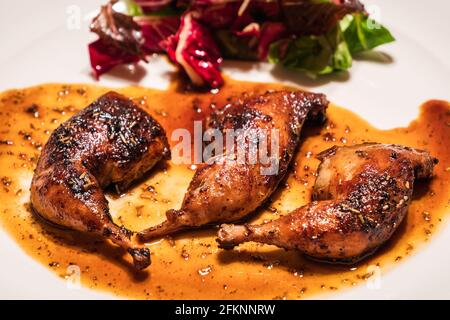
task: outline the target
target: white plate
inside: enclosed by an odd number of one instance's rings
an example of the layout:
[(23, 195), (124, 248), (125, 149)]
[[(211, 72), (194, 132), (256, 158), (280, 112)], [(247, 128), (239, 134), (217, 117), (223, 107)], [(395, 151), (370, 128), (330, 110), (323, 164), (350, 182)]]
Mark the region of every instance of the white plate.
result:
[[(256, 81), (281, 81), (300, 85), (327, 94), (330, 100), (356, 112), (378, 127), (387, 128), (406, 125), (418, 115), (418, 105), (431, 98), (450, 100), (450, 63), (448, 55), (450, 51), (450, 20), (447, 16), (450, 11), (450, 2), (445, 0), (421, 1), (399, 0), (370, 0), (362, 2), (378, 11), (381, 22), (389, 27), (397, 39), (395, 43), (379, 48), (381, 63), (363, 59), (356, 61), (347, 78), (332, 77), (313, 82), (297, 74), (276, 69), (267, 64), (246, 64), (229, 62), (225, 63), (225, 73), (237, 79)], [(0, 90), (34, 85), (45, 82), (76, 82), (97, 83), (90, 74), (87, 43), (95, 37), (88, 32), (88, 23), (103, 1), (83, 0), (35, 1), (0, 2), (0, 24), (2, 47), (0, 51)], [(450, 241), (450, 227), (446, 226), (434, 236), (427, 246), (392, 271), (382, 276), (380, 288), (375, 290), (363, 285), (337, 294), (330, 297), (359, 299), (370, 298), (433, 298), (450, 299), (450, 256), (447, 245)], [(0, 298), (6, 299), (21, 298), (55, 299), (110, 298), (110, 295), (84, 289), (71, 290), (58, 277), (26, 255), (4, 231), (0, 229), (0, 258), (2, 265), (0, 276)], [(99, 84), (116, 87), (133, 84), (162, 88), (168, 85), (169, 73), (175, 69), (160, 58), (154, 58), (149, 64), (137, 69), (136, 74), (127, 80), (110, 75), (103, 76)]]

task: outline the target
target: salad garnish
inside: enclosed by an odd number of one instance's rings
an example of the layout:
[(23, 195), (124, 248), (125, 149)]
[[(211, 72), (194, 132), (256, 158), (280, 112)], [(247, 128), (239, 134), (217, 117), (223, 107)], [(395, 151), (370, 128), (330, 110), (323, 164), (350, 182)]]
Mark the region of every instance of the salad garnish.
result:
[(347, 70), (351, 67), (354, 54), (372, 49), (395, 40), (389, 30), (370, 17), (359, 0), (121, 0), (126, 6), (127, 12), (116, 12), (113, 7), (119, 0), (114, 0), (103, 6), (91, 24), (91, 28), (100, 38), (89, 45), (91, 65), (97, 77), (119, 64), (146, 61), (146, 56), (157, 53), (163, 53), (184, 72), (195, 86), (214, 88), (220, 87), (223, 83), (220, 66), (223, 59), (267, 61), (304, 73), (312, 77)]

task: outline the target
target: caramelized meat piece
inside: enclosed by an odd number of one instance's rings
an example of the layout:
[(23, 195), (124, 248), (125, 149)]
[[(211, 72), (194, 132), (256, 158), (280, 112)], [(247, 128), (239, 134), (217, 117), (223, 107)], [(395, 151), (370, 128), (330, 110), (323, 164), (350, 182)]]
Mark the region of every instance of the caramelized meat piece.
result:
[(170, 157), (170, 153), (164, 130), (153, 118), (125, 97), (113, 92), (109, 92), (57, 128), (52, 134), (42, 152), (35, 171), (31, 186), (31, 203), (36, 213), (51, 223), (78, 231), (95, 233), (101, 235), (127, 250), (132, 255), (136, 269), (142, 269), (150, 265), (150, 253), (148, 249), (135, 243), (131, 238), (132, 232), (115, 224), (111, 218), (107, 201), (102, 190), (110, 184), (115, 184), (121, 188), (125, 188), (134, 180), (153, 167), (160, 159)]
[[(278, 170), (264, 173), (269, 166), (259, 161), (254, 162), (250, 161), (250, 148), (243, 149), (245, 156), (244, 161), (230, 161), (230, 152), (225, 150), (214, 158), (216, 161), (198, 168), (186, 193), (180, 210), (169, 210), (166, 214), (168, 219), (161, 224), (143, 231), (139, 235), (143, 241), (162, 236), (184, 229), (219, 222), (230, 222), (239, 220), (255, 210), (271, 195), (286, 172), (300, 139), (301, 129), (306, 118), (318, 121), (323, 121), (324, 113), (328, 103), (324, 95), (297, 91), (293, 92), (283, 91), (278, 91), (248, 97), (238, 100), (212, 115), (207, 127), (220, 130), (225, 137), (225, 131), (232, 129), (236, 132), (241, 132), (237, 136), (244, 137), (267, 133), (267, 139), (268, 153), (274, 157)], [(275, 132), (278, 137), (278, 145), (274, 144), (277, 150), (272, 150), (271, 132)], [(235, 142), (235, 150), (238, 150), (239, 137)]]
[(415, 179), (431, 178), (437, 160), (427, 152), (397, 145), (373, 144), (363, 144), (350, 147), (334, 147), (321, 153), (318, 157), (321, 161), (313, 192), (313, 202), (295, 210), (289, 214), (274, 221), (258, 225), (222, 225), (218, 233), (218, 242), (222, 248), (231, 248), (248, 240), (273, 245), (287, 249), (296, 249), (313, 258), (338, 262), (354, 262), (365, 257), (390, 238), (406, 214), (412, 197)]

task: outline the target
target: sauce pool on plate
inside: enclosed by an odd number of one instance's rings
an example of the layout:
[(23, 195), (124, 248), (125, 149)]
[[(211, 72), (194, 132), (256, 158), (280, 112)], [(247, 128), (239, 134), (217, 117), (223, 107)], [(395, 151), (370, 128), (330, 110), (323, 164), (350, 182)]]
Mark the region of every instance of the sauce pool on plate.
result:
[[(450, 152), (448, 145), (450, 134), (450, 103), (432, 100), (421, 106), (420, 116), (407, 127), (388, 130), (378, 130), (352, 112), (330, 104), (327, 122), (321, 127), (308, 127), (304, 129), (302, 141), (287, 176), (267, 204), (248, 220), (253, 223), (275, 218), (309, 202), (318, 162), (314, 155), (334, 145), (351, 145), (364, 142), (394, 143), (425, 149), (439, 159), (433, 180), (415, 183), (414, 197), (407, 217), (388, 243), (378, 250), (375, 255), (358, 264), (349, 266), (323, 264), (311, 261), (294, 251), (285, 251), (276, 247), (247, 243), (232, 251), (219, 250), (215, 241), (216, 228), (212, 227), (164, 238), (148, 244), (152, 254), (152, 266), (140, 272), (134, 270), (126, 252), (96, 237), (56, 228), (45, 224), (33, 215), (30, 207), (29, 190), (34, 169), (41, 150), (53, 130), (71, 116), (111, 89), (83, 84), (47, 84), (19, 90), (10, 90), (0, 95), (0, 223), (27, 253), (64, 280), (70, 278), (75, 267), (80, 271), (82, 284), (89, 288), (103, 290), (122, 297), (152, 299), (299, 299), (319, 294), (330, 293), (369, 281), (405, 260), (429, 240), (450, 211)], [(179, 142), (170, 140), (172, 132), (181, 127), (193, 132), (195, 120), (201, 121), (212, 111), (245, 92), (262, 92), (269, 89), (286, 88), (278, 84), (264, 84), (227, 80), (225, 87), (219, 91), (203, 93), (184, 91), (176, 84), (164, 91), (139, 87), (128, 87), (114, 90), (129, 97), (153, 116), (165, 129), (172, 147)], [(162, 162), (138, 183), (119, 196), (113, 189), (108, 194), (113, 220), (137, 232), (164, 220), (166, 210), (179, 207), (196, 165), (177, 165), (169, 161)]]

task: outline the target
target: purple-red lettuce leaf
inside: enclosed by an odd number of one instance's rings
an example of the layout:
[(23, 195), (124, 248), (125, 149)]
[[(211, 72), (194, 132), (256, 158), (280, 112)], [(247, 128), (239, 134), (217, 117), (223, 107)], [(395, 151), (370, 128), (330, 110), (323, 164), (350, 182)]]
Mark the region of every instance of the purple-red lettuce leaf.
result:
[(310, 35), (323, 35), (333, 29), (344, 16), (350, 13), (363, 11), (364, 7), (359, 0), (322, 0), (318, 1), (306, 0), (280, 0), (282, 9), (286, 24), (290, 31), (297, 36)]
[(110, 1), (109, 3), (101, 7), (100, 12), (93, 20), (90, 26), (91, 31), (97, 34), (104, 44), (110, 45), (118, 48), (127, 54), (141, 56), (142, 54), (141, 47), (145, 41), (142, 35), (141, 28), (133, 19), (131, 16), (115, 11), (112, 6), (117, 1)]
[(89, 44), (88, 48), (90, 57), (90, 63), (97, 79), (102, 74), (119, 64), (137, 62), (142, 59), (145, 60), (145, 54), (142, 49), (145, 40), (142, 34), (141, 27), (134, 21), (132, 17), (115, 11), (112, 7), (116, 1), (110, 1), (109, 3), (101, 7), (100, 13), (94, 18), (91, 24), (90, 29), (98, 35), (99, 39)]
[[(124, 63), (135, 63), (141, 60), (145, 60), (145, 54), (165, 52), (159, 44), (171, 35), (175, 34), (179, 25), (179, 16), (138, 16), (134, 17), (118, 12), (113, 9), (114, 0), (101, 7), (100, 13), (94, 18), (91, 24), (91, 30), (99, 35), (99, 40), (92, 43), (88, 47), (90, 55), (91, 65), (97, 78), (115, 66)], [(158, 6), (166, 5), (167, 3), (152, 1), (153, 5)]]

